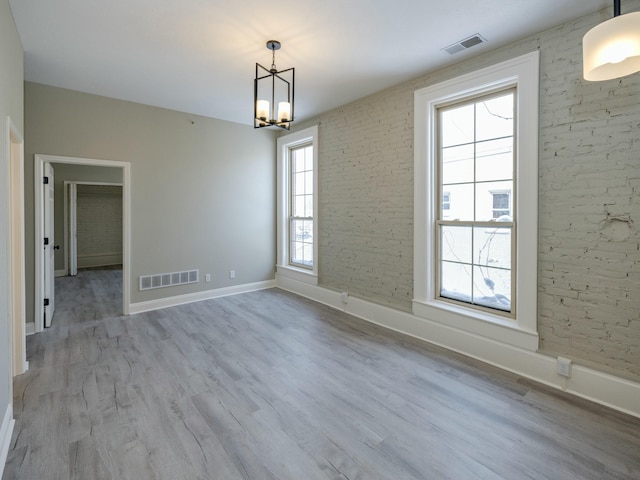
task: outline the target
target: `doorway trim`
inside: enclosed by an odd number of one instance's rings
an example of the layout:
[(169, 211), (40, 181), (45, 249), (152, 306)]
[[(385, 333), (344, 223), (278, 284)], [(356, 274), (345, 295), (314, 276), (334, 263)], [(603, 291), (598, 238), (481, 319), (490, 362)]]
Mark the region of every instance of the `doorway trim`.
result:
[(35, 214), (35, 274), (34, 283), (35, 297), (34, 301), (35, 331), (40, 332), (44, 330), (43, 311), (43, 302), (42, 277), (44, 273), (44, 267), (41, 252), (42, 246), (44, 214), (42, 206), (42, 180), (46, 163), (55, 163), (96, 166), (122, 168), (122, 197), (123, 219), (123, 299), (122, 303), (123, 315), (129, 315), (130, 307), (130, 283), (131, 227), (130, 223), (131, 217), (131, 197), (130, 192), (131, 186), (130, 172), (131, 168), (130, 162), (39, 154), (34, 155), (34, 192)]
[(28, 370), (28, 363), (26, 359), (26, 304), (25, 281), (25, 256), (24, 239), (25, 223), (24, 200), (24, 139), (20, 131), (11, 118), (7, 116), (7, 157), (9, 161), (9, 220), (10, 224), (9, 245), (10, 254), (8, 259), (9, 275), (8, 283), (9, 293), (10, 334), (12, 349), (12, 376), (21, 375)]

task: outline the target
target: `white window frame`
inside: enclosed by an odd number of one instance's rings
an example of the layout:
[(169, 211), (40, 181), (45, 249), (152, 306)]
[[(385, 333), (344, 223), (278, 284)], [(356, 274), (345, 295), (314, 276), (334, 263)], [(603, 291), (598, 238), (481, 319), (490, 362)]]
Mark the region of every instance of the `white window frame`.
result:
[[(537, 217), (538, 179), (539, 52), (534, 52), (416, 91), (414, 98), (414, 288), (413, 313), (417, 316), (516, 346), (534, 351), (538, 348), (537, 319), (537, 247), (538, 225)], [(436, 252), (437, 245), (435, 225), (438, 205), (437, 146), (437, 123), (438, 107), (509, 87), (516, 87), (517, 116), (516, 129), (516, 173), (514, 179), (516, 217), (520, 220), (516, 226), (516, 254), (515, 319), (455, 304), (438, 299), (436, 293), (437, 275)]]
[[(317, 125), (277, 138), (277, 258), (276, 271), (280, 275), (310, 284), (317, 285), (318, 281), (318, 165), (318, 129)], [(290, 219), (291, 183), (290, 154), (291, 148), (312, 144), (313, 151), (313, 268), (305, 268), (290, 263)]]

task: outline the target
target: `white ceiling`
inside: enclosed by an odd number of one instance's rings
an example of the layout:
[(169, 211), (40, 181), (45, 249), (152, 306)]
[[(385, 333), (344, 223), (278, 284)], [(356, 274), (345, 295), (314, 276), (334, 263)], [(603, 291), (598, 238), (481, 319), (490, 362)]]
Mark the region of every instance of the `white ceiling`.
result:
[[(25, 79), (30, 81), (247, 124), (252, 124), (253, 80), (256, 62), (269, 66), (272, 54), (264, 45), (268, 39), (282, 41), (282, 49), (275, 55), (278, 69), (296, 67), (296, 119), (304, 119), (478, 53), (492, 49), (613, 4), (608, 0), (452, 0), (441, 2), (430, 0), (278, 0), (9, 0), (25, 50)], [(478, 32), (489, 41), (452, 57), (440, 49)]]

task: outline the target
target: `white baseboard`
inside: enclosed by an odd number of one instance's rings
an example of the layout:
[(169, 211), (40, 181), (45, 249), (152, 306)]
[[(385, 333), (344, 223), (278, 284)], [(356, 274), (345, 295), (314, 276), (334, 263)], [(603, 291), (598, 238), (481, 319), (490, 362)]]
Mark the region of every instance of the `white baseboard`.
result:
[(346, 304), (342, 302), (340, 293), (325, 288), (307, 284), (276, 274), (276, 281), (278, 288), (300, 295), (378, 325), (454, 351), (533, 380), (640, 418), (640, 384), (635, 382), (579, 365), (573, 364), (571, 378), (566, 378), (557, 374), (557, 362), (556, 358), (510, 345), (485, 337), (404, 312), (349, 296)]
[(142, 302), (134, 303), (130, 305), (129, 314), (135, 314), (165, 308), (196, 302), (233, 295), (276, 287), (276, 280), (268, 280), (259, 282), (252, 283), (233, 286), (176, 296)]
[(60, 277), (65, 276), (67, 275), (67, 271), (66, 269), (62, 269), (60, 270), (55, 270), (54, 273), (54, 277)]
[(123, 256), (121, 252), (116, 253), (107, 253), (83, 255), (77, 255), (77, 269), (117, 265), (122, 265), (123, 261)]
[(12, 416), (12, 405), (10, 402), (7, 406), (2, 424), (0, 427), (0, 479), (2, 477), (10, 446), (15, 421)]

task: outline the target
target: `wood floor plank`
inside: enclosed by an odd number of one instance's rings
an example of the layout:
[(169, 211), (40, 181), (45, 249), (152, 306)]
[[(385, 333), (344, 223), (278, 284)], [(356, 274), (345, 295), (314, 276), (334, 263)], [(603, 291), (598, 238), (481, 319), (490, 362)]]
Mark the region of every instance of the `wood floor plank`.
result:
[(129, 316), (121, 316), (121, 271), (93, 269), (56, 280), (57, 308), (52, 328), (27, 340), (30, 371), (14, 380), (16, 424), (3, 480), (46, 478), (51, 479), (291, 480), (546, 479), (640, 479), (640, 419), (634, 418), (382, 328), (275, 288)]

